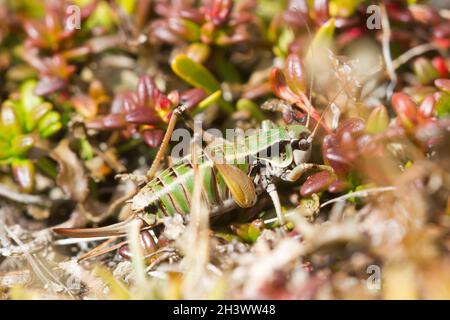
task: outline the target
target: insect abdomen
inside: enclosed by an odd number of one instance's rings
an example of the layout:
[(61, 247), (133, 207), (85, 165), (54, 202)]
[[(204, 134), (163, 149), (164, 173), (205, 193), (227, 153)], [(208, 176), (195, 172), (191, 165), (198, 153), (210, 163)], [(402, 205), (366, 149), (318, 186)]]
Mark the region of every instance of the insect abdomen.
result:
[[(190, 213), (191, 200), (194, 187), (194, 183), (193, 166), (186, 156), (179, 162), (175, 164), (171, 167), (163, 171), (155, 178), (146, 185), (132, 200), (132, 209), (137, 212), (142, 212), (151, 205), (156, 206), (158, 216), (174, 215), (175, 213), (186, 214)], [(231, 198), (229, 190), (220, 174), (210, 162), (204, 162), (200, 166), (204, 173), (202, 189), (202, 197), (210, 211), (222, 206), (225, 201)], [(245, 164), (241, 166), (245, 170), (249, 167)]]

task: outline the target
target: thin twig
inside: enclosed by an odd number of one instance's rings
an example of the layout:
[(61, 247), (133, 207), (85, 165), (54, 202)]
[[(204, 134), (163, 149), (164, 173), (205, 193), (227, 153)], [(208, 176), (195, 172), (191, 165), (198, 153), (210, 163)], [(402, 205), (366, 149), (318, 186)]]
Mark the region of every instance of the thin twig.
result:
[(394, 69), (397, 69), (414, 57), (421, 55), (429, 51), (435, 50), (439, 49), (436, 44), (432, 42), (433, 43), (427, 43), (419, 45), (405, 52), (395, 59), (392, 64)]
[(50, 202), (46, 199), (40, 196), (21, 193), (15, 191), (9, 188), (2, 184), (0, 184), (0, 197), (3, 197), (13, 201), (25, 204), (29, 204), (38, 205), (48, 206)]
[(162, 261), (163, 260), (159, 260), (160, 256), (163, 256), (163, 253), (165, 258), (168, 253), (170, 257), (176, 253), (176, 249), (168, 247), (169, 248), (164, 248), (160, 249), (155, 252), (149, 254), (145, 256), (145, 259), (150, 259), (156, 256), (159, 256), (145, 269), (146, 273), (150, 273), (155, 266), (155, 265)]
[[(55, 282), (47, 278), (41, 269), (40, 262), (31, 254), (25, 251), (24, 254), (31, 267), (37, 276), (42, 282), (45, 285), (53, 292), (51, 293), (56, 293), (54, 290)], [(9, 228), (5, 223), (3, 226), (9, 237), (13, 240), (20, 246), (24, 246), (24, 244)], [(61, 282), (57, 280), (57, 284), (63, 287), (69, 294), (73, 298), (70, 292)], [(48, 274), (52, 274), (48, 271), (47, 272)]]
[(164, 252), (153, 261), (150, 264), (146, 269), (146, 272), (151, 272), (154, 267), (167, 259), (171, 257), (172, 253), (170, 252)]
[(372, 188), (370, 189), (362, 190), (347, 194), (330, 200), (320, 205), (321, 208), (333, 203), (346, 200), (353, 197), (366, 197), (370, 194), (375, 193), (385, 192), (392, 191), (396, 190), (396, 187), (390, 186), (388, 187)]
[(382, 51), (388, 74), (390, 79), (390, 83), (387, 89), (386, 97), (389, 101), (397, 84), (398, 80), (393, 63), (390, 48), (390, 44), (391, 32), (389, 20), (384, 2), (380, 2), (381, 13), (382, 23), (382, 31), (383, 29), (382, 38)]

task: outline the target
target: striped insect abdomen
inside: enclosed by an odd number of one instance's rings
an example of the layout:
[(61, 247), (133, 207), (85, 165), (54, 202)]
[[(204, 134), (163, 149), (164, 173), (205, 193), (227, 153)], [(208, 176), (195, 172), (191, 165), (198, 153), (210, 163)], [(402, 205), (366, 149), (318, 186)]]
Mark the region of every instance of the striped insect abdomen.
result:
[[(150, 207), (156, 208), (156, 215), (159, 217), (175, 215), (175, 213), (186, 214), (190, 213), (191, 200), (194, 187), (194, 173), (193, 166), (190, 160), (191, 155), (183, 158), (172, 166), (166, 169), (160, 173), (145, 186), (140, 191), (132, 200), (132, 210), (136, 212), (144, 212)], [(224, 206), (229, 204), (231, 197), (229, 190), (220, 174), (209, 160), (206, 160), (198, 166), (203, 172), (202, 197), (207, 205), (210, 212), (215, 212), (221, 209), (230, 210)], [(247, 173), (248, 168), (248, 164), (242, 164), (238, 166)], [(202, 150), (203, 159), (206, 158)]]

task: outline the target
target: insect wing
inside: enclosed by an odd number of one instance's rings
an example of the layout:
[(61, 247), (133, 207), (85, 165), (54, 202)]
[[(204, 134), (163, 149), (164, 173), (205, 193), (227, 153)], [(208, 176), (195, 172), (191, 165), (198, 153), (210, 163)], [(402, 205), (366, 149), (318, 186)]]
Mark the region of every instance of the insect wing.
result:
[(254, 184), (252, 180), (243, 171), (236, 167), (232, 165), (213, 163), (218, 170), (230, 191), (233, 198), (236, 203), (242, 208), (248, 208), (254, 205), (256, 198), (256, 192)]

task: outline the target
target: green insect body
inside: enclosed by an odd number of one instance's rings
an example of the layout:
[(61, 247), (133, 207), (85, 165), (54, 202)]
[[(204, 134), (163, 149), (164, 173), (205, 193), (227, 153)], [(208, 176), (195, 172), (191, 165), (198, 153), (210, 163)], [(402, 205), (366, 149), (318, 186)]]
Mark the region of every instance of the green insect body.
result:
[[(78, 238), (125, 236), (131, 220), (136, 219), (150, 227), (158, 224), (163, 217), (179, 214), (189, 214), (194, 190), (194, 172), (193, 157), (197, 162), (199, 171), (204, 175), (201, 190), (202, 200), (206, 205), (211, 216), (223, 214), (238, 207), (247, 208), (253, 206), (262, 192), (266, 192), (271, 198), (280, 224), (285, 224), (285, 220), (273, 178), (278, 178), (288, 181), (296, 181), (305, 169), (311, 168), (311, 164), (306, 163), (309, 157), (312, 135), (306, 127), (299, 125), (293, 125), (285, 127), (276, 127), (271, 121), (263, 121), (261, 130), (236, 141), (228, 141), (220, 139), (209, 141), (206, 149), (196, 148), (197, 156), (187, 155), (168, 168), (159, 173), (150, 181), (130, 200), (132, 209), (136, 213), (127, 220), (109, 226), (96, 228), (55, 228), (55, 232), (61, 235)], [(80, 260), (94, 257), (119, 248), (126, 251), (126, 241), (107, 247), (101, 244), (81, 257)], [(150, 239), (149, 230), (144, 227), (140, 233), (143, 238)], [(153, 251), (155, 246), (150, 246)]]
[[(223, 175), (217, 167), (216, 163), (210, 158), (212, 154), (215, 159), (241, 170), (246, 176), (250, 176), (255, 161), (283, 171), (294, 163), (291, 142), (299, 139), (301, 135), (308, 135), (309, 131), (305, 126), (297, 125), (283, 127), (277, 127), (272, 123), (263, 123), (262, 129), (244, 138), (231, 142), (223, 140), (217, 145), (213, 144), (208, 147), (209, 155), (203, 149), (199, 149), (198, 157), (199, 169), (203, 171), (202, 197), (212, 216), (228, 212), (238, 206), (232, 195)], [(189, 214), (194, 186), (194, 173), (192, 159), (192, 155), (188, 154), (170, 167), (161, 172), (143, 187), (137, 195), (131, 200), (132, 210), (142, 216), (147, 223), (152, 224), (158, 219), (167, 216), (171, 216), (176, 213), (183, 214)], [(257, 195), (262, 192), (261, 186), (255, 185)], [(277, 151), (276, 154), (271, 154), (267, 151), (272, 149)]]

